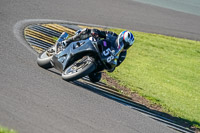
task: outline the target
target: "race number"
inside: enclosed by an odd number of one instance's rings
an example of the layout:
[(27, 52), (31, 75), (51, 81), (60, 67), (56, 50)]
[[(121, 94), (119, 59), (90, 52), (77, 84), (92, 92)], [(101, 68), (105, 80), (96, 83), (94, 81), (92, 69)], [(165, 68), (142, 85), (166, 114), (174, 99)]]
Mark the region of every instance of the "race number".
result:
[(104, 56), (108, 56), (111, 51), (110, 48), (108, 48), (104, 51), (103, 52)]
[[(104, 56), (108, 56), (111, 52), (110, 48), (108, 48), (104, 51), (103, 52)], [(114, 59), (114, 58), (113, 54), (112, 56), (111, 54), (107, 59), (108, 64), (110, 62)]]
[(112, 55), (108, 57), (107, 60), (108, 63), (112, 61), (114, 58), (114, 56)]

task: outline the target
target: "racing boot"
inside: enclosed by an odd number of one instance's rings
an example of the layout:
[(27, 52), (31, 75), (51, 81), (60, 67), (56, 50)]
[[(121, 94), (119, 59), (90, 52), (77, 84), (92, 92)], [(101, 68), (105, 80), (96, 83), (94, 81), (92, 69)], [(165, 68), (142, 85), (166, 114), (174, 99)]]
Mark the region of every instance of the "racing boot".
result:
[(89, 78), (91, 82), (96, 83), (94, 82), (99, 82), (101, 80), (102, 74), (103, 73), (99, 72), (97, 73), (92, 73), (88, 75)]

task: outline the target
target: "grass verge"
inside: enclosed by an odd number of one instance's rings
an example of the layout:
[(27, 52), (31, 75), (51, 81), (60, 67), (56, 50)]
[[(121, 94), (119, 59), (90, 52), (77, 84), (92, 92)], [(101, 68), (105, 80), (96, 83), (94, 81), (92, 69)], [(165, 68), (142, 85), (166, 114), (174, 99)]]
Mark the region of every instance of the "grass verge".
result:
[[(161, 105), (165, 112), (177, 117), (191, 121), (192, 125), (200, 129), (200, 42), (191, 40), (183, 39), (161, 35), (148, 33), (138, 32), (132, 31), (135, 37), (135, 41), (134, 46), (129, 49), (126, 60), (112, 73), (108, 73), (108, 75), (118, 81), (120, 85), (130, 88), (130, 91), (135, 92), (149, 100), (153, 103)], [(115, 32), (118, 34), (123, 30), (121, 29), (108, 29)]]
[(12, 129), (10, 129), (0, 126), (0, 133), (18, 133)]

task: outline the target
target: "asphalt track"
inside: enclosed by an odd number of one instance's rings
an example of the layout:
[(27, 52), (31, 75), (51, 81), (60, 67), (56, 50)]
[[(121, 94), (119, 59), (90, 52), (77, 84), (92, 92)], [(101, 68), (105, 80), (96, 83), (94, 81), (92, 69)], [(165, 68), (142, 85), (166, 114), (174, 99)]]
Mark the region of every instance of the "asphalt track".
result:
[[(69, 1), (61, 0), (10, 0), (0, 0), (0, 7), (0, 69), (0, 124), (15, 129), (21, 133), (30, 133), (41, 132), (39, 133), (54, 132), (58, 133), (65, 132), (120, 132), (142, 133), (157, 132), (176, 132), (165, 124), (150, 118), (143, 114), (120, 103), (102, 96), (87, 88), (63, 81), (59, 75), (55, 72), (49, 72), (38, 67), (36, 63), (36, 55), (29, 51), (23, 44), (24, 42), (17, 39), (15, 34), (16, 32), (15, 28), (17, 22), (27, 19), (42, 19), (65, 20), (86, 23), (124, 28), (129, 29), (163, 34), (197, 40), (200, 40), (200, 17), (193, 15), (154, 6), (131, 1), (132, 0), (84, 0), (86, 1), (74, 0)], [(24, 29), (19, 29), (19, 34)]]
[(182, 12), (189, 13), (191, 14), (200, 16), (200, 1), (198, 0), (180, 0), (182, 1), (178, 0), (134, 0), (132, 1), (136, 1), (144, 3), (153, 5), (166, 8), (169, 9), (170, 9)]

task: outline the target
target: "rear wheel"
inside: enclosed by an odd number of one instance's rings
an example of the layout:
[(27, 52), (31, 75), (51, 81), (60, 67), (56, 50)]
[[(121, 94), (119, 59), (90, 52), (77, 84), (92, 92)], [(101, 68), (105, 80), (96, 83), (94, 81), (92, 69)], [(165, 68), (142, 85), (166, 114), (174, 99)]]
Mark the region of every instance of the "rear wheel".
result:
[(96, 64), (94, 63), (94, 59), (92, 57), (88, 56), (85, 56), (80, 59), (76, 61), (71, 65), (65, 69), (65, 70), (62, 74), (62, 78), (67, 81), (71, 81), (76, 80), (89, 74), (95, 70), (96, 68)]

